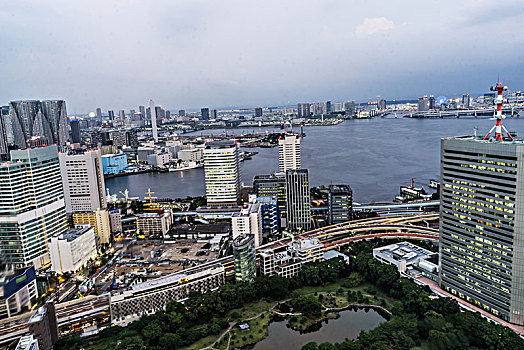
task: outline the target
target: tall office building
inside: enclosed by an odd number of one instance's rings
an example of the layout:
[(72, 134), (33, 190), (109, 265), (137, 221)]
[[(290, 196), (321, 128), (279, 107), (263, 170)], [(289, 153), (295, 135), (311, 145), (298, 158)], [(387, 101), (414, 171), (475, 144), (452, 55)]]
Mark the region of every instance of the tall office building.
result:
[(101, 108), (97, 108), (96, 110), (96, 114), (97, 120), (99, 123), (100, 125), (102, 122), (102, 112)]
[(381, 111), (386, 110), (386, 101), (385, 99), (381, 99), (379, 102), (379, 108)]
[(237, 237), (233, 240), (233, 252), (235, 268), (235, 280), (238, 282), (252, 282), (256, 276), (256, 256), (255, 251), (254, 236), (244, 234)]
[(430, 95), (429, 98), (429, 109), (432, 110), (436, 108), (436, 100), (434, 96), (435, 95)]
[(9, 113), (3, 118), (7, 144), (16, 148), (24, 148), (28, 146), (28, 140), (35, 136), (44, 139), (46, 143), (50, 144), (65, 145), (69, 138), (69, 122), (67, 115), (65, 101), (61, 100), (51, 100), (45, 101), (30, 100), (26, 101), (13, 101), (9, 102)]
[(355, 101), (348, 101), (344, 102), (344, 110), (346, 115), (354, 115), (356, 111), (356, 108)]
[(280, 172), (285, 172), (288, 170), (300, 169), (301, 164), (300, 149), (300, 137), (294, 134), (286, 134), (284, 137), (279, 139), (279, 166)]
[(153, 139), (156, 144), (158, 141), (157, 122), (157, 118), (155, 104), (153, 100), (151, 98), (150, 101), (150, 113), (151, 117), (152, 135)]
[(347, 185), (330, 185), (328, 195), (328, 218), (329, 224), (333, 224), (345, 222), (351, 220), (352, 212), (352, 192), (351, 188)]
[(108, 110), (108, 116), (111, 121), (115, 120), (115, 115), (113, 110)]
[(253, 182), (253, 188), (257, 197), (276, 197), (278, 210), (279, 223), (279, 227), (287, 227), (286, 215), (287, 215), (286, 177), (286, 173), (274, 173), (276, 174), (264, 175), (255, 175)]
[(207, 108), (201, 108), (201, 114), (202, 120), (209, 120), (209, 108), (205, 107)]
[(211, 119), (216, 120), (217, 118), (217, 111), (218, 110), (214, 109), (212, 110), (211, 111)]
[(255, 110), (255, 118), (262, 118), (263, 114), (263, 109), (260, 107), (256, 107)]
[(124, 119), (125, 121), (125, 111), (123, 110), (119, 110), (119, 119), (123, 121)]
[(8, 151), (7, 136), (5, 126), (5, 121), (9, 116), (9, 107), (7, 106), (0, 106), (0, 161), (4, 161), (8, 159)]
[(301, 118), (305, 118), (310, 116), (311, 114), (310, 107), (310, 103), (298, 103), (297, 106), (298, 117)]
[(146, 118), (146, 115), (145, 106), (141, 105), (139, 107), (139, 112), (141, 116), (141, 118), (142, 120)]
[(15, 268), (33, 265), (37, 268), (50, 262), (50, 258), (47, 243), (52, 236), (67, 230), (67, 223), (57, 147), (52, 145), (44, 148), (17, 150), (11, 151), (11, 162), (0, 163), (0, 190), (2, 194), (0, 198), (0, 224), (2, 231), (0, 238), (0, 250), (3, 254), (8, 267)]
[(277, 234), (279, 229), (278, 222), (278, 204), (276, 196), (267, 196), (265, 197), (257, 197), (257, 202), (260, 203), (261, 208), (262, 230), (263, 233), (271, 235)]
[(429, 101), (427, 97), (428, 96), (426, 96), (418, 98), (418, 106), (417, 110), (420, 112), (428, 111), (429, 109)]
[(239, 149), (236, 141), (213, 141), (206, 144), (204, 151), (204, 165), (207, 203), (210, 206), (237, 205), (240, 200), (240, 183), (239, 160)]
[(81, 141), (80, 123), (79, 120), (73, 120), (70, 122), (71, 132), (71, 142), (74, 143), (80, 143)]
[(66, 144), (70, 138), (69, 133), (69, 120), (67, 116), (66, 105), (65, 101), (61, 100), (46, 100), (41, 102), (44, 116), (43, 121), (47, 121), (50, 125), (51, 130), (52, 134), (53, 142), (54, 143), (61, 146)]
[(59, 159), (64, 191), (66, 211), (68, 213), (90, 211), (94, 211), (98, 209), (105, 209), (106, 205), (105, 192), (105, 186), (100, 149), (81, 153), (59, 153)]
[(310, 200), (310, 192), (308, 170), (306, 169), (300, 169), (296, 170), (287, 170), (286, 175), (287, 216), (287, 227), (297, 230), (302, 230), (306, 231), (310, 229), (311, 223)]
[(440, 229), (440, 260), (439, 283), (443, 289), (509, 322), (524, 325), (524, 147), (521, 138), (515, 142), (507, 138), (500, 141), (471, 136), (441, 139), (441, 194)]
[(179, 109), (178, 114), (180, 117), (185, 117), (186, 115), (185, 110), (180, 110)]

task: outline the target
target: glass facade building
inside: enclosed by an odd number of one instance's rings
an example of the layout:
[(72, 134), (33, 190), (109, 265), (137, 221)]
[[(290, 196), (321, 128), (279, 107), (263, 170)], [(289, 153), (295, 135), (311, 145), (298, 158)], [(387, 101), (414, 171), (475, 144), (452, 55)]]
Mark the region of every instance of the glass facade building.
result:
[(507, 141), (482, 140), (476, 136), (445, 138), (441, 142), (441, 200), (440, 233), (440, 266), (439, 285), (445, 290), (503, 319), (516, 324), (524, 325), (524, 145), (523, 140)]
[(50, 262), (47, 243), (53, 235), (61, 233), (67, 229), (67, 224), (63, 191), (57, 149), (56, 145), (42, 148), (11, 151), (11, 162), (0, 163), (0, 249), (9, 268), (17, 268), (33, 265), (37, 268)]
[(244, 234), (235, 238), (233, 242), (233, 252), (235, 267), (235, 278), (237, 282), (252, 282), (256, 276), (256, 266), (255, 247), (254, 236), (249, 234), (248, 235)]

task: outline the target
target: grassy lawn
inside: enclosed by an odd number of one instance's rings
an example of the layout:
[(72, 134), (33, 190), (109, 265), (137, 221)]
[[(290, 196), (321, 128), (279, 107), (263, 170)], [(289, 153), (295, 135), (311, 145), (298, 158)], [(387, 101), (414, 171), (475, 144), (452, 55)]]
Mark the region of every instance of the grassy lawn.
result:
[(344, 281), (343, 279), (332, 284), (330, 284), (326, 286), (319, 286), (303, 287), (298, 289), (293, 292), (294, 296), (295, 294), (297, 295), (312, 294), (316, 292), (334, 292), (341, 287), (341, 286)]
[[(214, 343), (222, 333), (223, 331), (218, 335), (210, 335), (203, 338), (186, 347), (185, 347), (181, 349), (188, 350), (196, 350), (204, 348)], [(227, 340), (227, 335), (226, 338)]]
[(245, 323), (249, 324), (249, 330), (244, 332), (239, 329), (238, 325), (235, 325), (229, 333), (217, 344), (216, 344), (215, 348), (222, 349), (227, 349), (229, 335), (231, 335), (231, 341), (229, 345), (229, 349), (241, 347), (249, 344), (253, 344), (263, 339), (267, 336), (268, 332), (268, 326), (271, 320), (271, 313), (264, 313), (263, 319), (262, 316), (250, 321), (246, 322), (240, 322), (240, 324)]

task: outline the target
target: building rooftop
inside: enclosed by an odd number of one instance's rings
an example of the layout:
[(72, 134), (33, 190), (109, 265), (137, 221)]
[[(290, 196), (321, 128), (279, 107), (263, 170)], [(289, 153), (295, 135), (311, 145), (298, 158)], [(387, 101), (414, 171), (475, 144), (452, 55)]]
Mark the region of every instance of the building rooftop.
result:
[(232, 140), (221, 140), (219, 141), (211, 141), (206, 143), (206, 149), (209, 148), (230, 148), (236, 146), (236, 141)]
[(346, 194), (351, 193), (351, 189), (349, 185), (330, 185), (329, 188), (329, 192), (335, 194)]
[(392, 244), (384, 247), (376, 248), (372, 251), (379, 252), (388, 256), (395, 260), (400, 261), (405, 260), (408, 264), (414, 262), (419, 259), (424, 259), (434, 254), (437, 254), (408, 242), (401, 242), (396, 244)]
[(247, 205), (245, 205), (243, 206), (240, 212), (236, 212), (232, 214), (232, 217), (240, 217), (250, 215), (250, 214), (258, 212), (258, 211), (260, 207), (260, 203), (251, 203)]
[(68, 241), (66, 242), (71, 242), (80, 237), (90, 230), (94, 230), (95, 229), (88, 225), (77, 225), (77, 227), (76, 228), (70, 229), (64, 233), (58, 235), (58, 239)]
[(184, 281), (183, 279), (187, 277), (204, 271), (222, 267), (223, 270), (223, 266), (218, 263), (210, 265), (200, 266), (186, 270), (182, 273), (177, 273), (145, 282), (130, 286), (128, 289), (129, 290), (137, 291), (144, 290), (161, 285), (165, 285), (173, 283), (183, 283)]
[(495, 140), (495, 134), (493, 131), (488, 138), (484, 141), (485, 134), (477, 135), (478, 136), (472, 135), (468, 135), (449, 137), (443, 138), (446, 140), (458, 140), (475, 142), (493, 144), (491, 143), (506, 144), (524, 144), (524, 137), (517, 137), (516, 133), (510, 132), (514, 139), (512, 141), (504, 131), (503, 136), (503, 141), (499, 141)]
[(41, 306), (43, 307), (38, 308), (35, 312), (30, 318), (28, 322), (29, 324), (37, 322), (40, 322), (44, 317), (47, 311), (47, 310), (46, 306)]
[(233, 242), (233, 246), (236, 247), (242, 246), (247, 244), (251, 241), (255, 242), (254, 241), (254, 235), (248, 234), (250, 235), (243, 234), (236, 237)]
[(320, 246), (323, 247), (323, 245), (319, 240), (318, 238), (310, 238), (306, 239), (300, 239), (292, 243), (292, 248), (297, 250), (301, 250), (315, 248)]

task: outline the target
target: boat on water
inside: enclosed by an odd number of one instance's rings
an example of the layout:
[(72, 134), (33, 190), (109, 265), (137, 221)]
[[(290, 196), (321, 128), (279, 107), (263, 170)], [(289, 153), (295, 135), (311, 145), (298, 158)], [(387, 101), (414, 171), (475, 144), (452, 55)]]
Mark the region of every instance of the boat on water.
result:
[(414, 183), (414, 179), (411, 180), (411, 185), (401, 186), (399, 195), (395, 197), (395, 201), (398, 202), (422, 201), (431, 200), (433, 196), (427, 192), (422, 186), (416, 187)]
[(190, 162), (188, 165), (180, 167), (171, 167), (169, 168), (169, 172), (173, 172), (189, 170), (198, 168), (203, 167), (203, 164), (201, 163)]
[(430, 181), (428, 185), (428, 187), (432, 188), (437, 189), (440, 184), (440, 182), (434, 179), (430, 179)]

